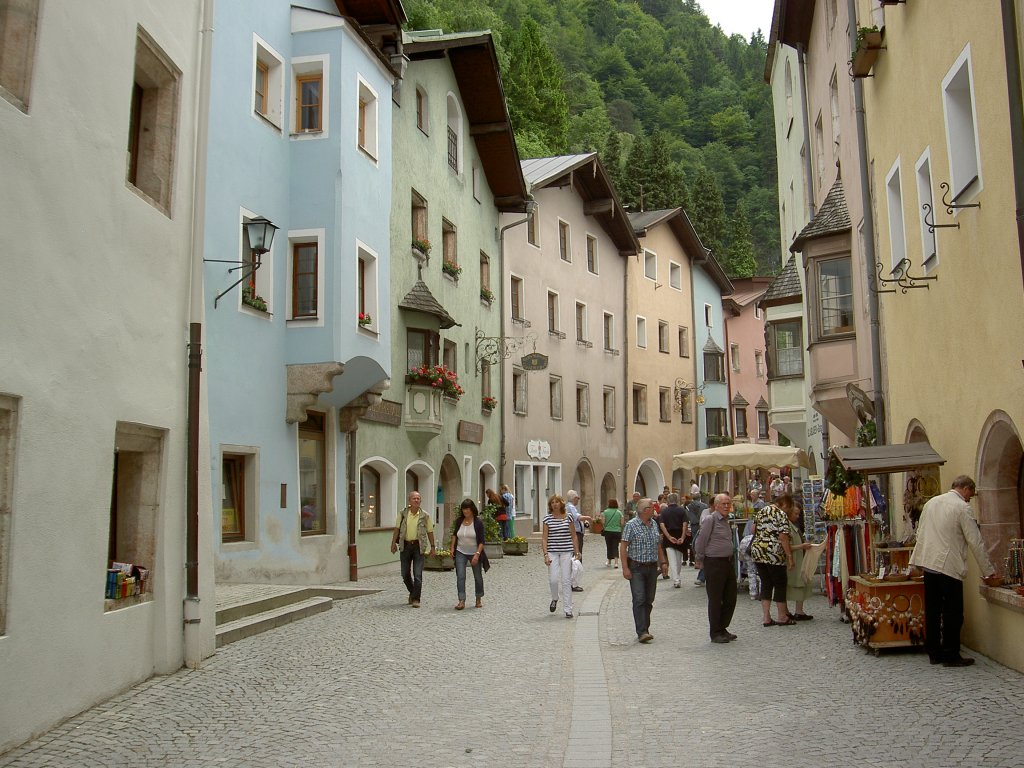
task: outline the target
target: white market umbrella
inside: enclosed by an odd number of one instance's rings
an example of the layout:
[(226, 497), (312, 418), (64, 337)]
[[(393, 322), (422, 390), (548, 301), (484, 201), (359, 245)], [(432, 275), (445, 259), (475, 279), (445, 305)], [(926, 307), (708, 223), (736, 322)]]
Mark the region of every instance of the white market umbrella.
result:
[(714, 473), (722, 471), (798, 467), (811, 468), (811, 460), (805, 451), (798, 448), (752, 443), (742, 443), (678, 454), (673, 457), (673, 470), (680, 469), (689, 470), (695, 474)]

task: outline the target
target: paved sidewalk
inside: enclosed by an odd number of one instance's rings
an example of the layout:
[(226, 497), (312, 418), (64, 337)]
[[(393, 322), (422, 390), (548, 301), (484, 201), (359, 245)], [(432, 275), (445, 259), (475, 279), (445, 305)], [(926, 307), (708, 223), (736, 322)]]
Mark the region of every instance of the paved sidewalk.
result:
[(527, 557), (496, 560), (485, 580), (484, 608), (455, 612), (455, 573), (426, 573), (422, 609), (409, 608), (398, 574), (376, 575), (358, 583), (382, 589), (380, 593), (336, 602), (331, 611), (224, 647), (200, 669), (153, 679), (70, 720), (40, 738), (0, 756), (0, 766), (132, 766), (362, 767), (381, 766), (571, 768), (588, 767), (733, 766), (928, 766), (1024, 766), (1020, 718), (1024, 676), (981, 658), (973, 668), (932, 667), (921, 653), (874, 657), (852, 644), (849, 629), (819, 596), (806, 605), (816, 619), (794, 627), (761, 628), (759, 606), (741, 593), (732, 629), (741, 639), (725, 646), (708, 643), (704, 592), (686, 581), (680, 590), (661, 580), (652, 620), (653, 644), (638, 645), (632, 625), (628, 586), (619, 573), (589, 564), (575, 622), (549, 611), (545, 569), (538, 552)]

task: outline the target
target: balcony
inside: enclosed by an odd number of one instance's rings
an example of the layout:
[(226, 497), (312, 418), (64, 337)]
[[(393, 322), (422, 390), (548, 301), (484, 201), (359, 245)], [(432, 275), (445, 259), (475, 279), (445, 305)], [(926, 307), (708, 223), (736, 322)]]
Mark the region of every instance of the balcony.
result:
[(405, 407), (403, 423), (408, 431), (426, 436), (428, 440), (441, 432), (443, 425), (442, 393), (440, 389), (427, 385), (407, 384), (406, 389)]

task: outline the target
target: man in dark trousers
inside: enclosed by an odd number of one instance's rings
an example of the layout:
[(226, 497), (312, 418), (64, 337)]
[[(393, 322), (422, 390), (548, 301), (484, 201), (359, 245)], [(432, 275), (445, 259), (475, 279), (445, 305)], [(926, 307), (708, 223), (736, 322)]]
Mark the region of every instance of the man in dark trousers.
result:
[(734, 640), (738, 637), (728, 631), (736, 604), (737, 588), (735, 569), (735, 556), (732, 532), (728, 520), (733, 504), (731, 497), (725, 493), (714, 496), (711, 516), (702, 524), (694, 546), (698, 565), (702, 565), (705, 575), (711, 643), (722, 644)]
[(668, 574), (673, 579), (673, 588), (680, 588), (681, 569), (685, 556), (685, 543), (688, 533), (688, 524), (686, 518), (686, 511), (679, 503), (679, 494), (672, 492), (667, 495), (667, 506), (659, 513), (659, 524), (663, 538), (662, 542), (668, 559)]

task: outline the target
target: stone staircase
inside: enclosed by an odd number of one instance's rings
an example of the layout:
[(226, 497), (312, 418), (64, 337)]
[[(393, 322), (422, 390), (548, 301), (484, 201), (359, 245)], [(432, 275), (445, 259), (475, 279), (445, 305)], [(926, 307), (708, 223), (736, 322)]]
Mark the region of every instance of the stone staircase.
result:
[(355, 597), (381, 591), (377, 589), (335, 585), (305, 586), (293, 586), (242, 584), (227, 584), (216, 586), (216, 644), (217, 648), (230, 643), (331, 609), (334, 600)]

